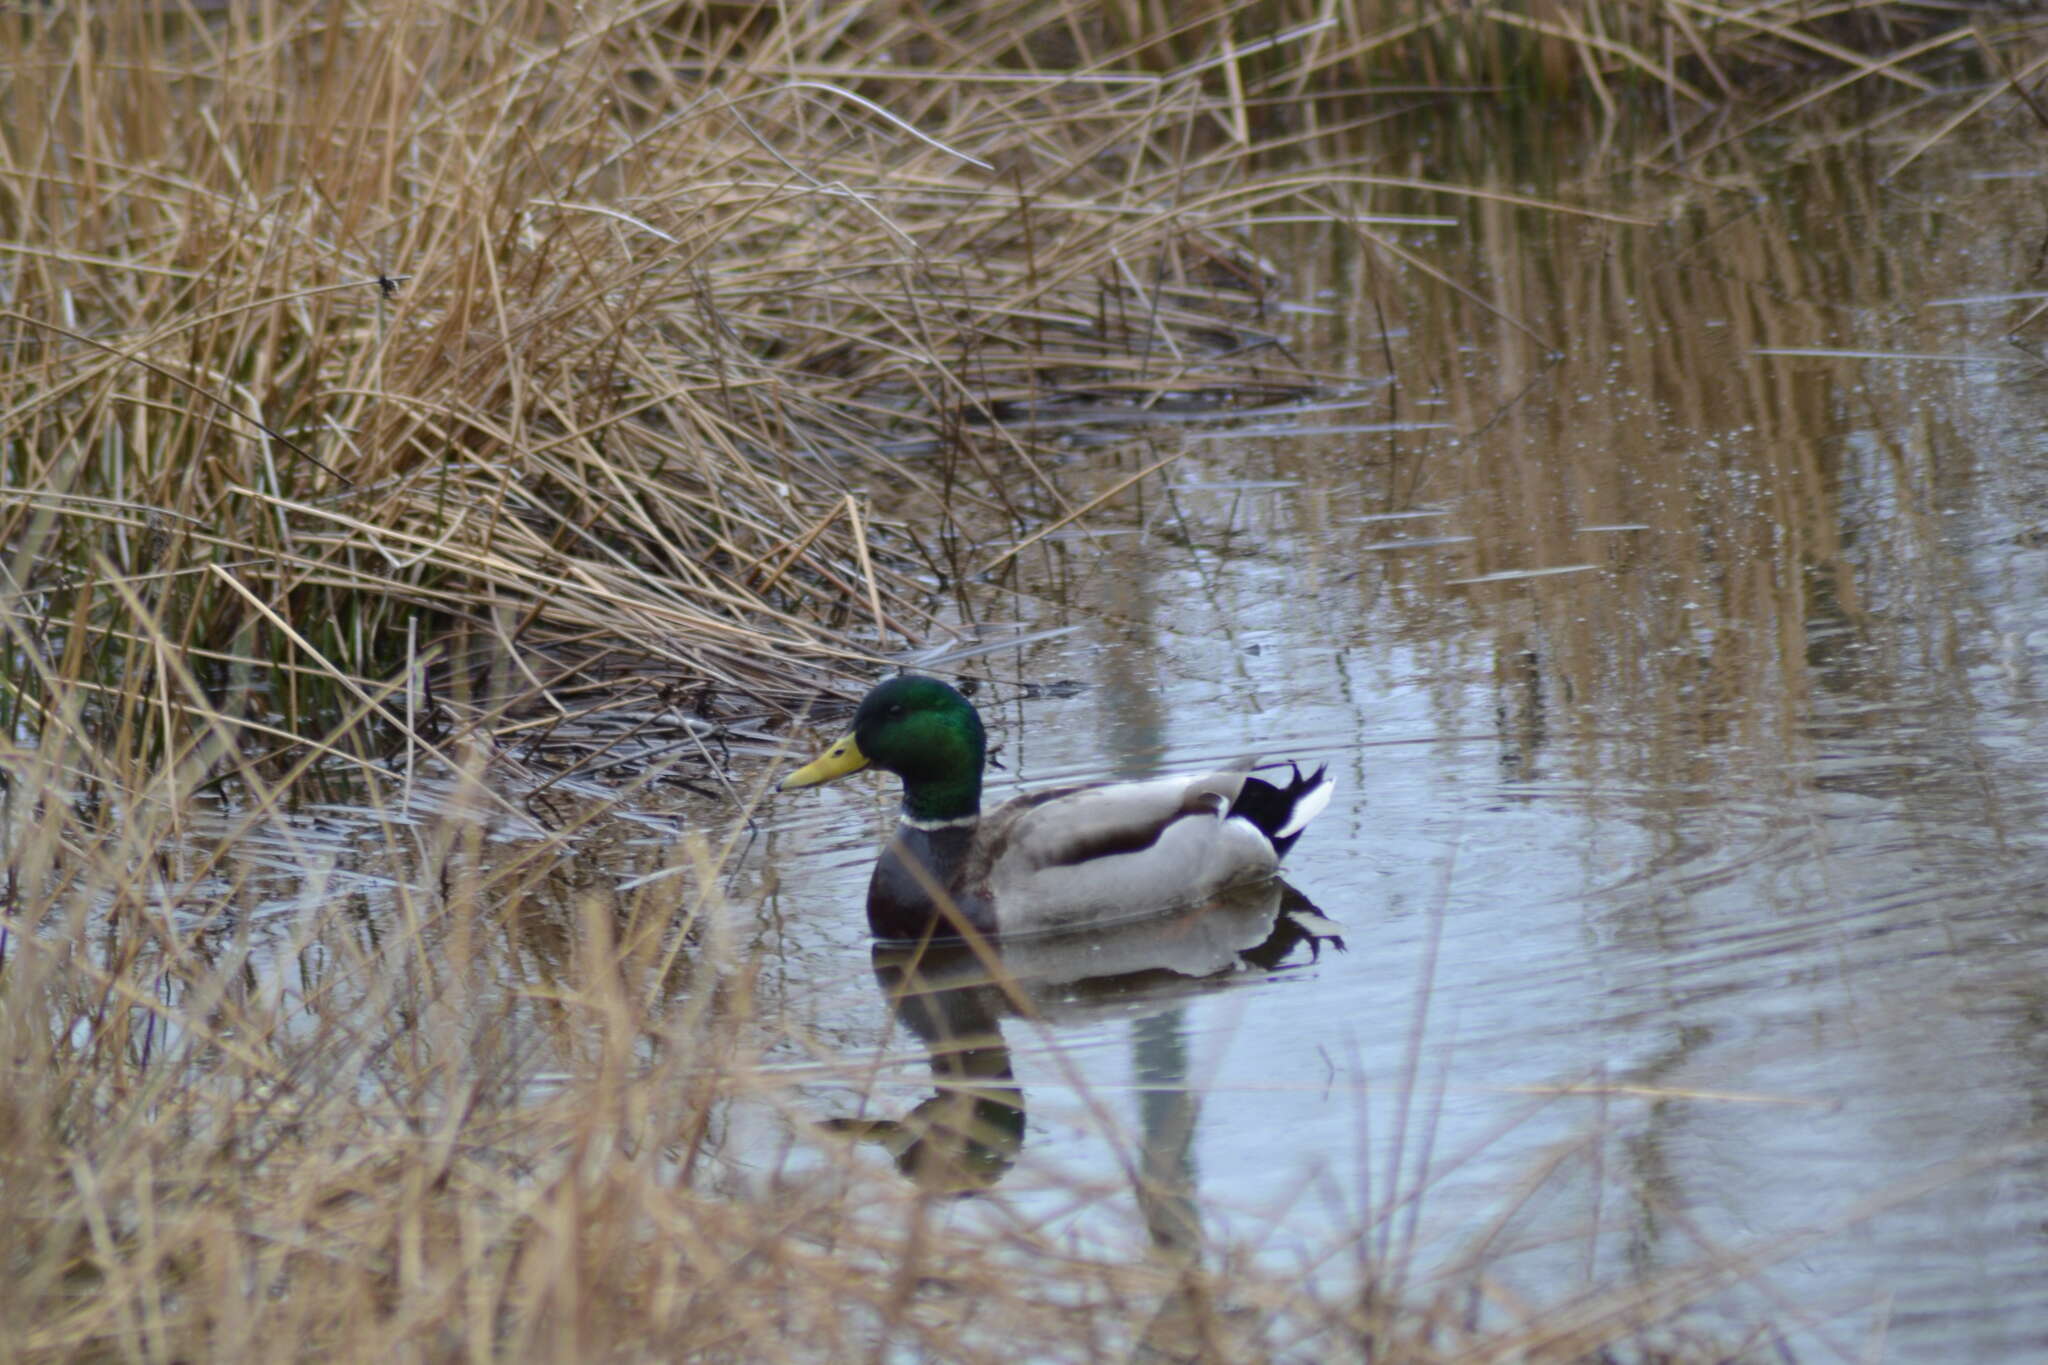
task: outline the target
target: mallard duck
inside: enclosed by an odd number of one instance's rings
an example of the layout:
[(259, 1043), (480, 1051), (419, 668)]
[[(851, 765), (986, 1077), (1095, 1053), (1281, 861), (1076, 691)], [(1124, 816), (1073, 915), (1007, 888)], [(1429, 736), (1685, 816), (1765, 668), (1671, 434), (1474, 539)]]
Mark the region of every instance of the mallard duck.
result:
[(874, 868), (867, 899), (869, 925), (877, 938), (955, 937), (964, 926), (983, 934), (1016, 935), (1103, 924), (1203, 901), (1226, 889), (1270, 877), (1308, 822), (1328, 804), (1334, 784), (1325, 767), (1278, 784), (1251, 775), (1251, 761), (1219, 771), (1136, 782), (1059, 786), (1017, 796), (985, 813), (980, 809), (986, 737), (978, 712), (958, 691), (936, 678), (903, 675), (875, 686), (858, 707), (852, 732), (781, 782), (784, 790), (815, 786), (872, 766), (896, 774), (904, 783), (900, 822)]

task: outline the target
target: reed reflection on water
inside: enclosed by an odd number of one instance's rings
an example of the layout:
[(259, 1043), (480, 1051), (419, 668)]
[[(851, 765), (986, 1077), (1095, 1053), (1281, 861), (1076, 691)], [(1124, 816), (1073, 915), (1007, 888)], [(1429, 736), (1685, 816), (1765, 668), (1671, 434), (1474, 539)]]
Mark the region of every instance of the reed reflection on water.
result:
[[(1208, 1234), (1257, 1230), (1312, 1263), (1367, 1234), (1376, 1253), (1409, 1246), (1419, 1268), (1475, 1268), (1533, 1303), (1715, 1267), (1738, 1286), (1715, 1307), (1826, 1354), (1883, 1341), (1896, 1358), (2033, 1359), (2048, 1333), (2042, 1017), (2048, 1013), (2048, 754), (2036, 668), (2048, 643), (2048, 396), (2040, 368), (2002, 339), (2026, 302), (1956, 304), (2030, 279), (2040, 211), (2029, 187), (1923, 162), (1886, 187), (1855, 154), (1816, 149), (1790, 161), (1727, 147), (1728, 194), (1703, 192), (1652, 229), (1478, 202), (1461, 241), (1437, 240), (1449, 277), (1489, 282), (1477, 296), (1393, 270), (1341, 230), (1305, 228), (1286, 250), (1301, 293), (1331, 307), (1297, 344), (1332, 370), (1396, 369), (1373, 435), (1354, 406), (1302, 417), (1301, 435), (1190, 442), (1164, 488), (1122, 501), (1107, 531), (1035, 544), (998, 598), (1005, 620), (1072, 633), (978, 664), (1009, 769), (1027, 781), (1130, 774), (1256, 750), (1331, 756), (1341, 796), (1290, 861), (1290, 877), (1346, 928), (1353, 950), (1255, 991), (1194, 994), (1170, 1009), (1190, 1088), (1186, 1165)], [(1020, 1160), (1102, 1171), (1102, 1116), (1077, 1096), (1122, 1093), (1155, 1069), (1163, 1011), (1077, 1021), (1012, 1047), (1010, 1080), (1035, 1098)], [(786, 916), (847, 915), (873, 824), (853, 817), (780, 829), (773, 856), (812, 872), (776, 902)], [(1441, 127), (1431, 149), (1511, 191), (1532, 173), (1474, 131)], [(1073, 468), (1077, 500), (1125, 475), (1093, 451)], [(1034, 697), (1028, 683), (1087, 680), (1079, 697)], [(826, 1014), (851, 1003), (828, 989), (809, 998)]]

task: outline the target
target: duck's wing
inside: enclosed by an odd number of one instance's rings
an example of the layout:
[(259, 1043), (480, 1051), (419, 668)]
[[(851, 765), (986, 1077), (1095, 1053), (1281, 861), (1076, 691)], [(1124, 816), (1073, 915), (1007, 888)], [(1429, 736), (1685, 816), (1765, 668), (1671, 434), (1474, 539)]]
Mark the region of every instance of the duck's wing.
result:
[(1247, 778), (1246, 770), (1229, 771), (1132, 783), (1057, 789), (1017, 798), (985, 816), (978, 881), (994, 906), (997, 921), (1005, 933), (1069, 927), (1149, 914), (1274, 872), (1279, 861), (1271, 840), (1251, 822), (1228, 814)]
[(1250, 768), (1120, 783), (1073, 786), (1030, 793), (1013, 799), (992, 813), (990, 837), (1006, 840), (1005, 856), (1032, 867), (1074, 866), (1099, 858), (1138, 852), (1154, 846), (1173, 825), (1188, 818), (1222, 818), (1243, 789)]

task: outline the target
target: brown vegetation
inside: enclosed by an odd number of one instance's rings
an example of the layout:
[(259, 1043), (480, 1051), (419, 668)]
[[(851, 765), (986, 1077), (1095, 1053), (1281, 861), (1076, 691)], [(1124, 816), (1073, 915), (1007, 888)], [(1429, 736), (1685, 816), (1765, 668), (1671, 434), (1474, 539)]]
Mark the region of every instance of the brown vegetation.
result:
[[(176, 6), (123, 1), (16, 11), (0, 40), (5, 162), (0, 168), (0, 692), (6, 862), (0, 958), (0, 1336), (19, 1359), (838, 1357), (846, 1343), (942, 1359), (1123, 1357), (1141, 1336), (1183, 1358), (1569, 1359), (1621, 1342), (1668, 1304), (1641, 1294), (1535, 1327), (1376, 1293), (1376, 1265), (1338, 1291), (1253, 1269), (1091, 1260), (995, 1219), (963, 1232), (932, 1198), (851, 1159), (789, 1163), (734, 1136), (750, 1114), (801, 1116), (758, 1060), (814, 1047), (756, 1003), (756, 959), (723, 928), (715, 846), (689, 845), (690, 876), (621, 895), (578, 881), (559, 832), (484, 857), (483, 826), (527, 813), (478, 775), (485, 760), (576, 711), (625, 710), (697, 756), (941, 626), (947, 589), (1008, 564), (1007, 548), (1124, 493), (1165, 460), (1135, 456), (1086, 496), (1063, 473), (1079, 456), (1030, 419), (1065, 410), (1128, 423), (1168, 408), (1226, 411), (1317, 389), (1273, 333), (1277, 277), (1251, 231), (1263, 217), (1425, 205), (1439, 192), (1399, 155), (1302, 173), (1298, 147), (1381, 115), (1333, 90), (1487, 86), (1519, 100), (1583, 80), (1596, 103), (1711, 110), (1757, 73), (1817, 62), (1827, 82), (1929, 86), (1925, 59), (1997, 50), (1946, 10), (1594, 6), (830, 7), (797, 14), (751, 6)], [(308, 827), (277, 823), (325, 780), (361, 778), (373, 851), (406, 871), (375, 906)], [(227, 858), (261, 831), (303, 884), (281, 902)], [(499, 969), (537, 933), (561, 937), (551, 984)], [(428, 820), (404, 810), (425, 772), (446, 783)], [(1393, 264), (1413, 259), (1361, 222), (1354, 231)], [(2021, 84), (2037, 64), (1994, 57)]]

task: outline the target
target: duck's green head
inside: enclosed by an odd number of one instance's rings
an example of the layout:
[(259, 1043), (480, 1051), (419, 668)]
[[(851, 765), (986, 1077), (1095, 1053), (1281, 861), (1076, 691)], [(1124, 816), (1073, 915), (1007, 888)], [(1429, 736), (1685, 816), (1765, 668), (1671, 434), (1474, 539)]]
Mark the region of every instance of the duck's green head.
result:
[(973, 706), (957, 690), (933, 677), (902, 676), (882, 682), (865, 697), (856, 714), (852, 732), (806, 766), (789, 775), (780, 785), (786, 790), (817, 785), (872, 766), (903, 778), (905, 812), (917, 819), (950, 819), (978, 812), (986, 745), (983, 726)]

